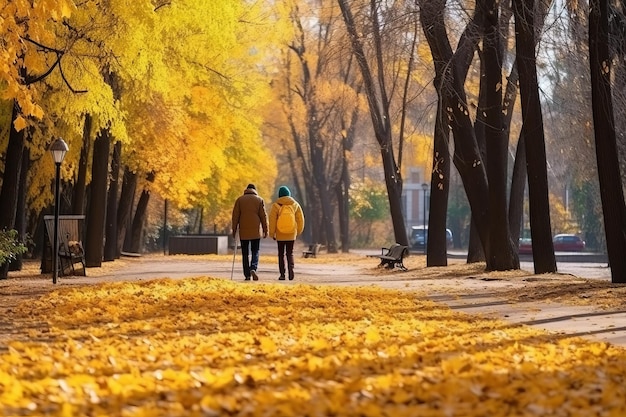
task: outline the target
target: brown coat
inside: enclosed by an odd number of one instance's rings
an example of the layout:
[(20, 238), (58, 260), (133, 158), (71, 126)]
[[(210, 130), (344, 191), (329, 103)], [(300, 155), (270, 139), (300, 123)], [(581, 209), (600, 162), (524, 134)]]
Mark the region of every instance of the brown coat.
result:
[(264, 200), (258, 196), (256, 189), (246, 189), (243, 195), (238, 198), (235, 203), (232, 214), (232, 222), (231, 224), (233, 236), (239, 231), (239, 238), (242, 240), (249, 240), (258, 239), (262, 237), (266, 237), (268, 229), (267, 216)]

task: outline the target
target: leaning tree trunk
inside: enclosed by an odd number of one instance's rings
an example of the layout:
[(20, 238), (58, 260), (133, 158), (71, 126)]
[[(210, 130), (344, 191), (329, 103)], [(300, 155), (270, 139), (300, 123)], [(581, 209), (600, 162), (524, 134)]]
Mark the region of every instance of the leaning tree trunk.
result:
[(147, 215), (147, 208), (150, 196), (150, 192), (148, 189), (144, 189), (139, 199), (131, 227), (131, 239), (130, 251), (134, 253), (142, 253), (144, 245), (143, 243), (144, 227)]
[(117, 238), (116, 257), (120, 257), (124, 242), (128, 224), (134, 201), (135, 192), (137, 184), (137, 174), (133, 172), (126, 165), (124, 172), (122, 186), (117, 213)]
[[(526, 155), (524, 135), (520, 134), (518, 138), (513, 166), (509, 199), (508, 215), (509, 219), (509, 227), (511, 234), (511, 238), (515, 247), (519, 249), (519, 240), (523, 224), (524, 196), (527, 178)], [(503, 110), (506, 122), (507, 130), (510, 136), (510, 129), (515, 103), (517, 99), (517, 85), (519, 77), (517, 66), (517, 62), (515, 62), (509, 75), (504, 97)]]
[(536, 274), (556, 272), (557, 268), (552, 239), (549, 204), (545, 142), (535, 55), (534, 0), (514, 0), (517, 63), (520, 82), (520, 93), (523, 123), (521, 135), (524, 139), (526, 150), (526, 158), (529, 189), (529, 209), (534, 268)]
[(523, 208), (524, 194), (527, 175), (526, 160), (525, 143), (524, 136), (520, 135), (516, 149), (516, 153), (511, 182), (511, 187), (509, 201), (509, 227), (511, 231), (511, 237), (514, 243), (519, 248), (519, 240), (523, 224)]
[(482, 8), (477, 8), (473, 21), (469, 22), (468, 26), (460, 40), (457, 52), (454, 56), (447, 36), (444, 18), (445, 0), (430, 0), (420, 2), (421, 9), (420, 16), (424, 33), (429, 45), (434, 60), (446, 63), (447, 70), (441, 90), (446, 104), (446, 114), (453, 133), (454, 145), (453, 161), (461, 178), (471, 209), (472, 221), (479, 236), (485, 253), (489, 254), (489, 217), (488, 206), (489, 192), (485, 169), (469, 114), (468, 103), (464, 88), (464, 83), (467, 72), (468, 64), (475, 50), (480, 31), (478, 23), (482, 21)]
[[(361, 39), (363, 39), (358, 32), (350, 6), (346, 0), (339, 0), (339, 4), (347, 31), (349, 35), (353, 52), (360, 69), (375, 136), (380, 147), (385, 180), (390, 208), (390, 213), (396, 242), (405, 246), (409, 245), (402, 207), (402, 190), (403, 184), (401, 172), (394, 156), (392, 133), (389, 111), (389, 102), (382, 74), (375, 78), (370, 68)], [(382, 70), (382, 48), (380, 35), (377, 31), (377, 14), (372, 13), (374, 32), (375, 52), (379, 70)]]
[(608, 2), (599, 0), (590, 0), (589, 30), (589, 45), (592, 91), (592, 104), (597, 161), (602, 205), (609, 262), (613, 283), (626, 283), (626, 216), (626, 207), (621, 182), (616, 141), (615, 127), (613, 117), (613, 107), (610, 84), (611, 79), (608, 31)]
[[(474, 124), (474, 133), (485, 170), (488, 164), (485, 127), (487, 123), (485, 110), (487, 107), (486, 101), (487, 97), (487, 91), (484, 87), (485, 73), (485, 60), (484, 55), (480, 49), (478, 54), (480, 62), (480, 78), (478, 87), (479, 91), (478, 98), (478, 102), (476, 110), (476, 118)], [(485, 252), (482, 245), (476, 224), (473, 217), (470, 222), (470, 231), (468, 248), (467, 263), (486, 262), (486, 257)]]
[[(524, 193), (526, 186), (527, 174), (525, 142), (523, 134), (519, 135), (517, 144), (510, 191), (509, 202), (509, 227), (511, 231), (511, 235), (514, 245), (518, 246), (520, 235), (523, 225), (523, 213)], [(507, 80), (503, 106), (503, 112), (505, 116), (507, 131), (510, 135), (510, 128), (517, 96), (517, 86), (519, 79), (518, 67), (516, 58)], [(541, 32), (546, 20), (551, 0), (541, 0), (536, 3), (534, 16), (536, 17), (533, 22), (534, 38), (533, 40), (536, 47), (539, 40)]]
[[(18, 194), (19, 181), (21, 172), (22, 158), (24, 148), (25, 134), (24, 130), (16, 131), (13, 123), (19, 112), (19, 107), (17, 103), (14, 103), (12, 113), (11, 123), (8, 146), (5, 155), (5, 163), (2, 183), (2, 187), (0, 191), (0, 230), (9, 230), (14, 228), (15, 223)], [(0, 279), (6, 279), (8, 276), (8, 262), (0, 266)]]

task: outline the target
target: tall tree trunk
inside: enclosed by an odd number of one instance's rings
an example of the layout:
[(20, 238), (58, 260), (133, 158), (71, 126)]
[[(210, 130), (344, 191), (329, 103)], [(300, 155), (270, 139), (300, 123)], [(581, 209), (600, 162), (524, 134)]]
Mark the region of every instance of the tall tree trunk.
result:
[[(85, 251), (85, 261), (87, 267), (100, 267), (103, 258), (105, 229), (107, 210), (107, 200), (109, 165), (109, 157), (111, 142), (111, 132), (109, 128), (105, 128), (99, 132), (94, 143), (92, 169), (92, 181), (90, 185), (90, 190), (89, 213), (87, 217), (87, 235)], [(105, 83), (110, 86), (115, 100), (119, 100), (121, 95), (121, 89), (118, 77), (115, 73), (110, 72), (108, 68), (103, 68), (103, 76)]]
[(116, 257), (120, 257), (125, 238), (134, 200), (135, 192), (137, 184), (137, 174), (133, 172), (126, 165), (124, 172), (122, 186), (117, 213), (117, 240)]
[(312, 180), (310, 184), (314, 186), (315, 190), (306, 190), (310, 193), (314, 192), (319, 197), (316, 201), (320, 209), (312, 213), (319, 218), (320, 231), (324, 234), (328, 253), (337, 253), (334, 221), (335, 217), (333, 208), (335, 195), (333, 186), (325, 168), (326, 143), (321, 135), (321, 121), (323, 117), (319, 114), (313, 74), (318, 75), (320, 67), (311, 68), (310, 61), (307, 56), (308, 52), (305, 43), (301, 24), (296, 18), (296, 24), (300, 33), (300, 41), (298, 45), (290, 45), (291, 49), (296, 55), (300, 63), (302, 78), (299, 96), (305, 106), (307, 126), (306, 139), (308, 146), (308, 155), (299, 150), (298, 154), (305, 166), (308, 160), (312, 174)]
[[(130, 233), (129, 251), (135, 253), (142, 253), (144, 246), (144, 231), (147, 215), (147, 209), (151, 193), (148, 186), (144, 186), (143, 190), (138, 201), (132, 221)], [(154, 182), (155, 178), (155, 172), (151, 172), (146, 175), (146, 180), (150, 183)]]
[(485, 77), (483, 86), (486, 90), (486, 116), (485, 135), (487, 147), (487, 169), (489, 188), (489, 244), (490, 250), (486, 252), (487, 270), (504, 270), (519, 269), (519, 260), (516, 248), (511, 240), (508, 219), (507, 194), (508, 150), (508, 138), (505, 134), (505, 129), (502, 111), (502, 53), (501, 38), (499, 28), (499, 3), (494, 0), (485, 0), (483, 6), (478, 3), (477, 7), (485, 7), (486, 13), (483, 43), (483, 55), (485, 63)]
[[(511, 234), (511, 238), (515, 247), (519, 248), (519, 239), (521, 235), (521, 230), (523, 226), (524, 195), (526, 186), (527, 178), (526, 153), (524, 136), (520, 133), (517, 143), (510, 188), (508, 213), (509, 219), (509, 227)], [(519, 78), (517, 66), (517, 62), (515, 62), (508, 77), (503, 106), (503, 111), (505, 115), (507, 130), (510, 136), (510, 129), (514, 107), (517, 97), (517, 85)]]
[(520, 82), (520, 93), (523, 122), (521, 135), (524, 139), (528, 175), (531, 234), (534, 266), (536, 274), (556, 272), (557, 268), (552, 239), (549, 204), (545, 142), (537, 73), (535, 54), (534, 0), (514, 0), (517, 63)]
[[(447, 238), (446, 234), (447, 218), (448, 194), (450, 179), (449, 128), (448, 130), (442, 94), (438, 94), (437, 114), (435, 124), (433, 163), (433, 168), (431, 174), (431, 194), (428, 227), (429, 228), (427, 246), (427, 266), (447, 266)], [(440, 83), (436, 76), (435, 82), (438, 87)]]
[(592, 91), (592, 104), (597, 161), (601, 196), (608, 255), (613, 283), (626, 283), (626, 215), (626, 207), (623, 194), (617, 152), (615, 128), (613, 117), (613, 107), (610, 84), (611, 80), (608, 28), (608, 1), (590, 0), (589, 33), (589, 45)]
[(82, 144), (78, 168), (78, 174), (73, 188), (72, 205), (72, 214), (85, 214), (86, 179), (91, 140), (90, 134), (91, 134), (92, 119), (90, 114), (86, 114), (85, 117), (83, 129)]
[(107, 193), (110, 145), (110, 133), (108, 129), (103, 129), (98, 134), (95, 140), (93, 150), (92, 175), (92, 180), (90, 184), (90, 194), (86, 228), (87, 232), (85, 242), (85, 259), (87, 267), (100, 267), (103, 259), (103, 250), (104, 232), (107, 201)]
[(117, 245), (118, 241), (117, 234), (118, 228), (117, 221), (119, 178), (122, 143), (118, 140), (113, 147), (113, 153), (111, 161), (111, 170), (108, 193), (105, 234), (106, 235), (103, 261), (112, 261), (116, 258), (117, 252)]
[[(342, 164), (341, 179), (337, 186), (337, 196), (340, 230), (341, 248), (343, 253), (349, 253), (351, 244), (350, 230), (349, 197), (351, 182), (349, 167), (349, 155), (353, 148), (357, 122), (359, 118), (359, 110), (357, 105), (353, 110), (348, 127), (342, 117), (342, 131), (346, 133), (342, 137)], [(357, 92), (360, 91), (360, 87), (357, 87)]]
[[(402, 193), (403, 181), (399, 166), (395, 159), (389, 110), (389, 102), (382, 72), (376, 79), (373, 75), (366, 57), (359, 35), (350, 6), (346, 0), (339, 0), (339, 4), (346, 27), (350, 38), (352, 49), (360, 69), (373, 127), (377, 141), (380, 147), (390, 209), (391, 218), (396, 242), (402, 245), (409, 245), (402, 207)], [(371, 2), (374, 39), (376, 59), (379, 71), (382, 71), (382, 47), (378, 29), (377, 11), (375, 6), (375, 2)]]
[[(485, 169), (488, 165), (486, 143), (486, 131), (485, 127), (487, 123), (486, 118), (487, 98), (486, 89), (484, 86), (485, 74), (485, 60), (483, 52), (478, 50), (480, 65), (480, 76), (478, 101), (476, 111), (476, 118), (474, 124), (474, 132), (479, 150)], [(468, 250), (467, 263), (486, 262), (486, 257), (477, 227), (472, 216), (470, 227)]]
[[(27, 207), (26, 205), (28, 180), (28, 174), (30, 166), (30, 151), (28, 147), (24, 147), (20, 172), (18, 198), (16, 206), (16, 215), (14, 228), (18, 233), (18, 238), (21, 243), (26, 245), (27, 229), (26, 219)], [(22, 269), (23, 263), (23, 254), (18, 254), (10, 264), (9, 269), (11, 271), (18, 271)]]
[(147, 209), (150, 197), (150, 191), (146, 188), (144, 188), (139, 199), (135, 213), (133, 218), (131, 232), (132, 240), (130, 248), (130, 251), (134, 253), (142, 253), (144, 246), (143, 240), (144, 232), (144, 227), (147, 215)]
[[(2, 180), (2, 187), (0, 191), (0, 230), (8, 230), (13, 229), (15, 224), (18, 195), (19, 180), (21, 173), (22, 160), (25, 138), (25, 133), (24, 129), (18, 132), (14, 127), (14, 122), (19, 112), (19, 107), (17, 103), (13, 104), (11, 124), (7, 149), (5, 155), (5, 165)], [(8, 269), (9, 263), (0, 265), (0, 279), (6, 279), (8, 276)]]
[(421, 11), (420, 15), (422, 26), (434, 60), (443, 62), (446, 67), (446, 72), (442, 82), (442, 92), (447, 111), (447, 117), (453, 133), (454, 145), (453, 161), (462, 180), (467, 197), (471, 208), (472, 218), (486, 254), (489, 253), (489, 215), (488, 208), (489, 192), (485, 168), (470, 117), (470, 113), (467, 106), (467, 99), (464, 88), (464, 83), (469, 65), (480, 38), (480, 24), (483, 18), (483, 9), (477, 7), (473, 20), (469, 22), (459, 42), (457, 52), (453, 55), (446, 31), (444, 18), (445, 0), (429, 0), (420, 2)]
[[(511, 183), (509, 201), (509, 227), (511, 231), (511, 237), (515, 246), (519, 245), (519, 240), (522, 227), (523, 217), (524, 192), (526, 187), (527, 174), (525, 142), (523, 134), (519, 134)], [(505, 115), (505, 122), (510, 143), (510, 128), (515, 104), (517, 97), (517, 86), (519, 79), (518, 65), (516, 59), (508, 76), (503, 105), (503, 112)], [(535, 5), (535, 11), (533, 25), (535, 47), (539, 40), (552, 0), (538, 0)]]
[(511, 231), (511, 237), (514, 243), (519, 244), (519, 240), (521, 233), (523, 218), (523, 206), (524, 196), (527, 174), (525, 144), (524, 136), (520, 135), (517, 145), (512, 177), (509, 204), (509, 227)]
[(324, 230), (326, 238), (326, 245), (328, 253), (337, 253), (335, 233), (333, 202), (335, 195), (330, 187), (329, 181), (324, 166), (324, 148), (325, 144), (320, 136), (320, 131), (316, 106), (314, 102), (314, 97), (310, 98), (308, 115), (309, 119), (308, 126), (308, 132), (310, 159), (313, 172), (313, 177), (315, 185), (320, 197), (319, 201), (321, 208), (321, 225)]

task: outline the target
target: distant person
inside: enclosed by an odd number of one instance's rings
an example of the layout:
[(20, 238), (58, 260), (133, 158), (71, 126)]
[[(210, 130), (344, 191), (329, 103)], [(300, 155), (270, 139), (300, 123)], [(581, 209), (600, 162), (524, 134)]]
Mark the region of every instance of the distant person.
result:
[(304, 217), (302, 209), (296, 200), (292, 198), (289, 188), (285, 186), (280, 186), (278, 193), (278, 198), (272, 205), (269, 217), (269, 224), (270, 236), (277, 241), (278, 247), (279, 273), (280, 272), (279, 280), (285, 280), (285, 255), (287, 262), (287, 269), (289, 280), (294, 280), (294, 263), (293, 248), (297, 236), (303, 233), (304, 225)]
[(265, 239), (268, 231), (267, 214), (264, 201), (258, 194), (254, 184), (248, 184), (244, 194), (237, 199), (234, 206), (232, 214), (232, 233), (235, 240), (235, 244), (237, 244), (236, 236), (238, 231), (241, 244), (243, 271), (246, 282), (252, 278), (254, 281), (258, 280), (257, 270), (259, 259), (259, 251), (261, 235)]

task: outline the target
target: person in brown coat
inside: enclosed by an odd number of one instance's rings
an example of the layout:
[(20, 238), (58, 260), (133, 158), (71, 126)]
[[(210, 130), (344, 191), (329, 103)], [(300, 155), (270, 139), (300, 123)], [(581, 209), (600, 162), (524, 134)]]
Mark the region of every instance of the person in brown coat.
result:
[(267, 215), (264, 201), (258, 194), (254, 184), (249, 184), (243, 194), (236, 200), (232, 214), (232, 233), (236, 243), (236, 235), (238, 230), (241, 244), (243, 272), (246, 281), (258, 279), (257, 271), (259, 259), (259, 250), (261, 237), (267, 237), (268, 229)]

